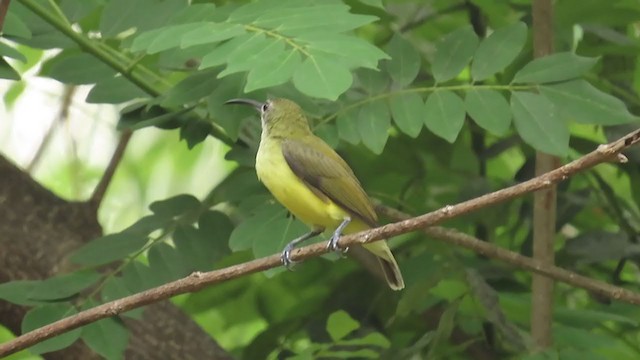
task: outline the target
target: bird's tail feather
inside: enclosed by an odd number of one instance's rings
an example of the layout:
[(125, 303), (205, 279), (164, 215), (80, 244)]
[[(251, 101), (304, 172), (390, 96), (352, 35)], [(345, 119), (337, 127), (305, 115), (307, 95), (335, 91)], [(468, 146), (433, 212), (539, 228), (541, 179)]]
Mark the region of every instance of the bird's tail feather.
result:
[(383, 241), (379, 241), (369, 244), (363, 245), (363, 247), (375, 255), (379, 262), (386, 280), (389, 286), (393, 290), (400, 290), (404, 288), (404, 281), (398, 265), (390, 249), (384, 240)]

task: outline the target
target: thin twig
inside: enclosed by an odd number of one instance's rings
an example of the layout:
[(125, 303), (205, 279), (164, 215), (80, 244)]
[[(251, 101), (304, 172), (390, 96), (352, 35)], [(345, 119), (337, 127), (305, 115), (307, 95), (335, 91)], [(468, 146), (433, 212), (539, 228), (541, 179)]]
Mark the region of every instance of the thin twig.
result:
[(101, 179), (95, 189), (89, 201), (96, 208), (98, 208), (102, 200), (119, 164), (122, 159), (128, 143), (132, 135), (132, 130), (124, 130), (121, 135), (113, 155)]
[(32, 173), (39, 163), (42, 157), (49, 145), (57, 127), (63, 124), (68, 120), (71, 103), (77, 87), (73, 85), (65, 85), (63, 88), (63, 93), (61, 97), (61, 102), (59, 111), (57, 117), (52, 121), (43, 138), (34, 156), (26, 168), (27, 172)]
[[(535, 191), (552, 186), (579, 172), (607, 161), (624, 161), (624, 157), (619, 155), (620, 151), (640, 142), (640, 128), (618, 140), (606, 145), (601, 145), (594, 151), (557, 169), (519, 184), (454, 205), (450, 206), (422, 215), (355, 234), (347, 235), (340, 239), (340, 245), (344, 247), (367, 243), (428, 227), (449, 219)], [(9, 355), (45, 340), (80, 327), (84, 325), (181, 294), (200, 290), (205, 287), (261, 271), (281, 266), (280, 254), (275, 254), (270, 256), (206, 273), (196, 272), (186, 277), (130, 296), (100, 305), (34, 330), (0, 345), (0, 357)], [(540, 262), (458, 233), (436, 228), (431, 230), (434, 237), (482, 252), (485, 256), (494, 257), (575, 286), (584, 288), (614, 299), (634, 304), (640, 305), (640, 294), (579, 275), (554, 266), (548, 266)], [(293, 250), (291, 259), (299, 261), (326, 253), (327, 249), (324, 243), (318, 243)]]

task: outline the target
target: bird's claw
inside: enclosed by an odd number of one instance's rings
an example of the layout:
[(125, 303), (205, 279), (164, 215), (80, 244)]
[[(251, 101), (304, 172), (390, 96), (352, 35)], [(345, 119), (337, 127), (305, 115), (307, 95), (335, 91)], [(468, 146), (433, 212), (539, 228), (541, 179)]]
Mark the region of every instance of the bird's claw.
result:
[(296, 262), (291, 259), (291, 253), (294, 248), (293, 244), (288, 244), (284, 249), (281, 255), (281, 261), (284, 266), (289, 270), (293, 270), (293, 266), (294, 266)]
[(340, 235), (338, 234), (334, 234), (330, 239), (327, 245), (327, 249), (334, 252), (339, 252), (342, 254), (348, 253), (349, 247), (342, 248), (340, 247), (338, 241), (339, 243)]

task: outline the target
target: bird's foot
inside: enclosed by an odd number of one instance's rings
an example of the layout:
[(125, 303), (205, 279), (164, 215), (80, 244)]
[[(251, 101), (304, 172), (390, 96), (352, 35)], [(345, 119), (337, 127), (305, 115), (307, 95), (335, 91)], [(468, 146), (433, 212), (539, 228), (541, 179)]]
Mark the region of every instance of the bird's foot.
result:
[(341, 236), (344, 229), (350, 222), (352, 218), (345, 218), (342, 223), (338, 226), (332, 235), (327, 245), (327, 249), (331, 251), (338, 252), (345, 254), (349, 249), (348, 247), (342, 248), (339, 245), (339, 240)]
[(294, 247), (295, 244), (291, 243), (290, 243), (286, 245), (281, 254), (281, 261), (284, 266), (289, 270), (293, 270), (293, 266), (294, 266), (296, 262), (291, 259), (291, 252), (293, 251)]
[(286, 245), (281, 254), (281, 262), (288, 270), (292, 270), (292, 267), (296, 262), (291, 259), (291, 255), (296, 245), (306, 240), (314, 237), (318, 235), (322, 232), (322, 229), (315, 229), (293, 240)]

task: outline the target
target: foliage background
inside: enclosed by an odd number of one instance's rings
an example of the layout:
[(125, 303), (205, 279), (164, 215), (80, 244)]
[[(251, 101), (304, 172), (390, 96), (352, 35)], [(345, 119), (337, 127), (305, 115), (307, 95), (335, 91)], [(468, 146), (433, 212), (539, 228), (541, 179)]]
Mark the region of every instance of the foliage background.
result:
[[(32, 329), (85, 307), (152, 287), (199, 270), (204, 271), (278, 252), (287, 241), (304, 230), (258, 183), (252, 168), (260, 132), (258, 118), (248, 109), (221, 106), (230, 97), (288, 97), (300, 102), (312, 119), (315, 131), (347, 159), (371, 196), (415, 215), (492, 191), (533, 176), (534, 149), (571, 159), (636, 126), (640, 75), (638, 53), (640, 6), (634, 1), (560, 1), (555, 4), (556, 56), (532, 63), (530, 2), (453, 1), (297, 1), (67, 0), (43, 2), (24, 0), (11, 2), (0, 42), (0, 76), (12, 80), (3, 98), (9, 110), (23, 98), (30, 74), (63, 82), (61, 109), (77, 108), (63, 96), (78, 89), (73, 101), (112, 105), (121, 112), (115, 124), (102, 119), (102, 111), (84, 119), (93, 130), (71, 132), (68, 156), (55, 156), (56, 147), (47, 147), (44, 157), (29, 170), (33, 176), (66, 200), (87, 200), (100, 177), (111, 150), (94, 139), (135, 131), (105, 198), (99, 200), (100, 220), (106, 235), (67, 255), (73, 267), (47, 280), (19, 277), (0, 285), (0, 299), (30, 307), (21, 330)], [(172, 300), (229, 354), (241, 358), (383, 357), (388, 358), (638, 358), (638, 308), (597, 298), (579, 289), (558, 284), (554, 297), (553, 347), (537, 354), (527, 332), (530, 316), (530, 275), (474, 254), (409, 234), (390, 241), (408, 284), (406, 290), (394, 294), (354, 262), (329, 257), (306, 262), (289, 273), (280, 269), (239, 279)], [(639, 152), (630, 151), (628, 165), (605, 165), (564, 183), (559, 190), (556, 251), (559, 265), (593, 277), (637, 289), (638, 230), (640, 223)], [(446, 224), (479, 238), (527, 255), (531, 253), (531, 199), (527, 197)], [(78, 339), (105, 358), (121, 358), (135, 336), (121, 319), (141, 318), (139, 310), (83, 328), (30, 349), (34, 355), (65, 348)], [(63, 114), (51, 133), (59, 135), (73, 123)]]

